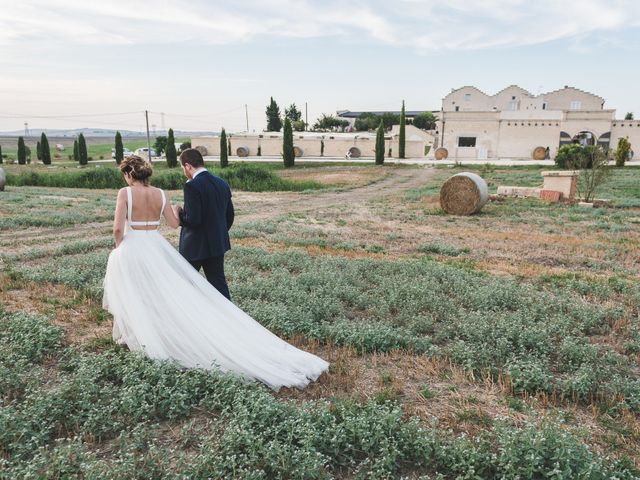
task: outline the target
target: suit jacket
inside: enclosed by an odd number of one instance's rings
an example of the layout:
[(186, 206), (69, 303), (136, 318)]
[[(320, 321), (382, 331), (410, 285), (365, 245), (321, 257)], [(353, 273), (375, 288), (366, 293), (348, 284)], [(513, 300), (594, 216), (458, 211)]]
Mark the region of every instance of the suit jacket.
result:
[(230, 249), (230, 244), (228, 232), (234, 221), (234, 209), (231, 197), (231, 191), (229, 186), (224, 180), (206, 171), (199, 174), (192, 180), (186, 183), (184, 189), (184, 208), (180, 215), (182, 229), (180, 235), (179, 251), (189, 261), (201, 260), (222, 255)]

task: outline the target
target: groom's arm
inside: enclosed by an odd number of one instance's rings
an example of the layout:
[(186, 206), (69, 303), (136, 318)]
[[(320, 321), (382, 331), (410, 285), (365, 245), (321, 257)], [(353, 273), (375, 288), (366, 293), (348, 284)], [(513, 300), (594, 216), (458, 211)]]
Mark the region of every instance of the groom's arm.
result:
[(180, 213), (180, 221), (182, 226), (194, 228), (199, 227), (202, 223), (202, 202), (200, 193), (191, 183), (186, 183), (184, 189), (184, 208)]
[(235, 212), (234, 211), (234, 207), (230, 196), (226, 212), (226, 216), (227, 228), (229, 230), (233, 224)]

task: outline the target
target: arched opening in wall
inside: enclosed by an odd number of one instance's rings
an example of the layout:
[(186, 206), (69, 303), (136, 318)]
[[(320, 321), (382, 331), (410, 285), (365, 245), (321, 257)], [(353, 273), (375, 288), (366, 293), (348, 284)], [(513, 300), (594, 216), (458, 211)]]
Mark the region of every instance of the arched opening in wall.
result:
[(566, 132), (562, 131), (560, 133), (559, 145), (560, 147), (567, 144), (571, 144), (572, 143), (572, 139), (571, 135)]
[(581, 131), (572, 138), (572, 143), (579, 144), (583, 146), (591, 146), (595, 145), (596, 141), (596, 137), (592, 132), (586, 131)]
[(609, 149), (610, 145), (611, 136), (611, 132), (607, 132), (599, 136), (596, 144), (605, 150), (606, 151)]

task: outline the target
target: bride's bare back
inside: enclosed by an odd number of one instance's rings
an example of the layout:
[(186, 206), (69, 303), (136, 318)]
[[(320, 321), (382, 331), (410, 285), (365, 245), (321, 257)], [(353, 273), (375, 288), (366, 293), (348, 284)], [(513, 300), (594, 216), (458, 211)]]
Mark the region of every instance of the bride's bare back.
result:
[[(116, 246), (117, 248), (122, 241), (125, 230), (125, 225), (128, 220), (135, 223), (129, 227), (135, 230), (156, 230), (158, 227), (158, 221), (162, 215), (165, 219), (168, 226), (172, 228), (177, 228), (180, 222), (169, 202), (165, 201), (163, 206), (163, 193), (160, 189), (153, 187), (141, 185), (134, 185), (134, 186), (122, 188), (118, 193), (115, 212), (113, 230)], [(131, 199), (131, 218), (128, 219), (129, 200), (127, 190), (130, 189)], [(146, 222), (154, 222), (147, 225)], [(139, 222), (143, 224), (134, 224)]]
[[(162, 213), (163, 203), (163, 196), (161, 190), (157, 188), (148, 186), (135, 186), (130, 188), (132, 197), (131, 216), (128, 221), (135, 222), (155, 222), (159, 220)], [(131, 228), (137, 230), (149, 230), (156, 229), (158, 225), (132, 225)]]

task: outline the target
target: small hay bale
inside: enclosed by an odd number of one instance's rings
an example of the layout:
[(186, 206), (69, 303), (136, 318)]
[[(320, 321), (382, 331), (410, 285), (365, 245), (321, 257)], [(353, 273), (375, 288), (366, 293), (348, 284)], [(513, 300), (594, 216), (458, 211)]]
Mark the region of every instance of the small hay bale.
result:
[(546, 154), (546, 150), (543, 146), (538, 146), (533, 150), (532, 157), (535, 160), (541, 160), (545, 159)]
[(196, 150), (199, 151), (202, 156), (206, 156), (208, 155), (208, 151), (206, 147), (200, 145), (195, 147)]
[(354, 146), (349, 149), (349, 153), (351, 158), (360, 158), (361, 156), (361, 151), (359, 148)]
[(294, 149), (294, 155), (296, 158), (301, 157), (302, 157), (304, 152), (303, 149), (297, 146), (294, 146), (293, 151)]
[(437, 149), (436, 148), (434, 155), (436, 160), (440, 160), (448, 158), (448, 151), (445, 147), (441, 147)]
[(440, 203), (441, 207), (446, 213), (456, 215), (470, 215), (479, 212), (486, 203), (489, 197), (487, 184), (481, 177), (473, 173), (467, 172), (463, 172), (450, 177), (442, 186), (440, 192)]
[(238, 157), (248, 157), (249, 155), (249, 148), (243, 146), (236, 148), (236, 153)]

